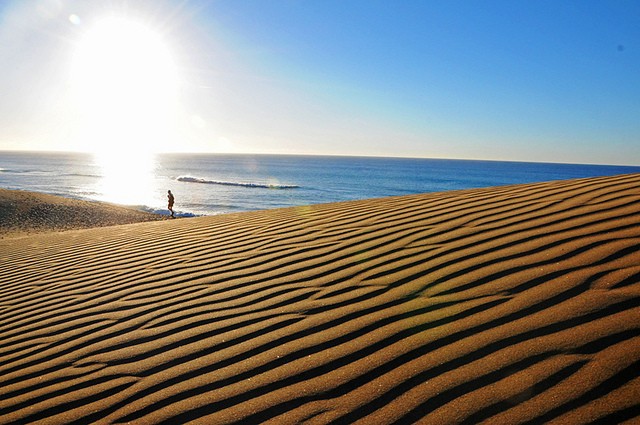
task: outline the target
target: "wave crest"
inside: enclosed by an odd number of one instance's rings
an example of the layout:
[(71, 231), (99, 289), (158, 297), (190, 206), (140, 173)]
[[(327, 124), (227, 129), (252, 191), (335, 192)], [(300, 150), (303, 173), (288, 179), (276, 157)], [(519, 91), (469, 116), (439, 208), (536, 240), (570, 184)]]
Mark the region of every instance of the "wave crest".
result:
[(293, 189), (298, 188), (301, 186), (288, 184), (271, 183), (249, 182), (220, 181), (216, 180), (209, 180), (201, 178), (190, 176), (180, 176), (175, 179), (178, 181), (192, 183), (211, 184), (218, 185), (233, 186), (253, 188), (281, 189)]

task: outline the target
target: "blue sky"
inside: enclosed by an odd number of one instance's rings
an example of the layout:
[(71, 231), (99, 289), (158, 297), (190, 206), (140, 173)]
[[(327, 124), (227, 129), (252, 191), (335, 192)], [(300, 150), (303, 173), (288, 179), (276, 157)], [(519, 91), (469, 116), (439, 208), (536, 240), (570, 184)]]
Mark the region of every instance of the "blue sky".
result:
[[(77, 76), (71, 69), (80, 47), (97, 24), (107, 16), (118, 16), (159, 34), (177, 70), (176, 91), (160, 102), (171, 112), (160, 114), (152, 103), (135, 132), (106, 133), (123, 149), (136, 143), (162, 146), (159, 150), (396, 156), (619, 164), (640, 165), (640, 3), (636, 1), (433, 1), (313, 0), (123, 1), (64, 0), (10, 1), (0, 3), (0, 149), (92, 150), (107, 142), (103, 131), (90, 131), (80, 117), (87, 108), (101, 113), (100, 128), (127, 128), (99, 106), (100, 99), (81, 105), (69, 94), (78, 91)], [(161, 133), (167, 135), (163, 143), (155, 142)], [(121, 81), (107, 81), (107, 87), (117, 86)], [(125, 133), (137, 134), (135, 140), (127, 140)]]

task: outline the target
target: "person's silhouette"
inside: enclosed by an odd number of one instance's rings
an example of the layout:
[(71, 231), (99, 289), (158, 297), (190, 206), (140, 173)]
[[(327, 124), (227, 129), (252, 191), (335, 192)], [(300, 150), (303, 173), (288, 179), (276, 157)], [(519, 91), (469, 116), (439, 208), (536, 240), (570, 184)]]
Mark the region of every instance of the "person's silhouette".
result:
[(171, 213), (171, 217), (174, 218), (175, 218), (173, 209), (174, 201), (174, 197), (171, 191), (172, 190), (168, 190), (168, 208)]

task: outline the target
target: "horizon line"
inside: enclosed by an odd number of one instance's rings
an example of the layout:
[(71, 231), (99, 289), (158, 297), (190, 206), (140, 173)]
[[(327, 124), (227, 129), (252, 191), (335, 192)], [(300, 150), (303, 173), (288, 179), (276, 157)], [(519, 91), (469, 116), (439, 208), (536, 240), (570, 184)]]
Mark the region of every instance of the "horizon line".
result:
[[(625, 167), (640, 168), (640, 164), (606, 163), (582, 162), (568, 162), (544, 160), (538, 161), (515, 159), (473, 158), (445, 157), (391, 155), (341, 154), (321, 153), (285, 153), (263, 152), (226, 152), (204, 151), (167, 151), (163, 152), (149, 152), (154, 155), (211, 155), (280, 156), (316, 157), (357, 158), (402, 159), (427, 160), (492, 162), (513, 163), (542, 164), (575, 165), (588, 165), (618, 167)], [(89, 150), (23, 149), (0, 148), (0, 152), (40, 153), (61, 154), (79, 154), (94, 155), (97, 153)]]

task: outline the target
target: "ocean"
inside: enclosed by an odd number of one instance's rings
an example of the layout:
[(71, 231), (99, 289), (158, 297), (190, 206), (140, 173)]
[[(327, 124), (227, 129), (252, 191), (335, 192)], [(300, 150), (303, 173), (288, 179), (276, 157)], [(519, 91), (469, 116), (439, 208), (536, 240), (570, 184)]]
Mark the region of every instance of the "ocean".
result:
[(0, 188), (35, 191), (79, 199), (104, 201), (133, 206), (140, 209), (166, 214), (167, 190), (171, 190), (176, 199), (175, 210), (179, 216), (209, 215), (381, 197), (577, 178), (603, 176), (640, 172), (640, 167), (435, 159), (317, 156), (204, 154), (164, 154), (143, 158), (116, 158), (109, 161), (91, 154), (27, 152), (0, 152)]

